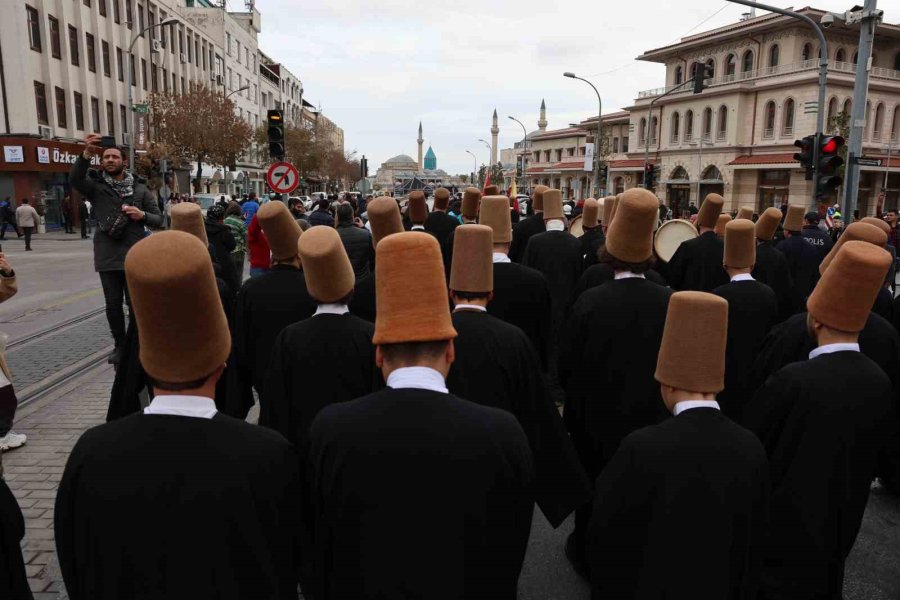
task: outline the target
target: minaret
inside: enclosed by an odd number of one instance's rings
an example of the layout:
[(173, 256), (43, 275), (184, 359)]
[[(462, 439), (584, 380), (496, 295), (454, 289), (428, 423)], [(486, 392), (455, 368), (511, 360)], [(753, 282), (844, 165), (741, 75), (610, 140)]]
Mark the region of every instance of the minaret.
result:
[(542, 99), (540, 110), (540, 117), (538, 123), (538, 127), (540, 131), (545, 131), (547, 127), (548, 123), (546, 117), (546, 110), (545, 101)]
[(498, 117), (496, 108), (493, 113), (493, 118), (491, 130), (492, 137), (491, 150), (491, 160), (490, 165), (492, 166), (497, 164), (498, 160), (497, 156), (499, 127), (498, 124)]
[(421, 172), (423, 171), (423, 142), (424, 144), (422, 124), (420, 120), (418, 131), (418, 137), (417, 141), (418, 145), (418, 171)]

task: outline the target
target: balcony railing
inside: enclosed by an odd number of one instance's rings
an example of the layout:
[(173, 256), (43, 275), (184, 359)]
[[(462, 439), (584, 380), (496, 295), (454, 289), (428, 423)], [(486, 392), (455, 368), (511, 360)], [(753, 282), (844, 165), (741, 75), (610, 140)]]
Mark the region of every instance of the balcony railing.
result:
[(789, 137), (793, 135), (793, 126), (785, 126), (783, 129), (782, 136), (785, 137)]
[(765, 128), (763, 134), (763, 138), (766, 139), (770, 139), (774, 137), (774, 128)]

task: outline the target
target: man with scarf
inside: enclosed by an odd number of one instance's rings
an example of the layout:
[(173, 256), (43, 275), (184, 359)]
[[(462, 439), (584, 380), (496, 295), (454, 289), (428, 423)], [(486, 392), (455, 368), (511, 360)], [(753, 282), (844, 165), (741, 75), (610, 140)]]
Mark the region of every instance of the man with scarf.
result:
[[(145, 236), (145, 226), (153, 228), (162, 226), (162, 220), (156, 200), (142, 179), (136, 177), (125, 168), (125, 157), (121, 147), (100, 147), (101, 135), (92, 134), (85, 137), (85, 148), (74, 164), (69, 176), (69, 182), (83, 197), (91, 202), (98, 224), (94, 239), (94, 267), (100, 276), (106, 307), (106, 315), (116, 347), (108, 361), (116, 365), (121, 359), (125, 338), (125, 322), (123, 304), (127, 299), (124, 260), (128, 250)], [(94, 156), (101, 156), (100, 170), (89, 170)]]

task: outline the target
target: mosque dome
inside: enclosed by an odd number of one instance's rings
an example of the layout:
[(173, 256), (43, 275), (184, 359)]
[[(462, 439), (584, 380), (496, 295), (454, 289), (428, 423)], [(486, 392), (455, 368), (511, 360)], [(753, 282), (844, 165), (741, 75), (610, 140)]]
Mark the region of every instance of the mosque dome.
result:
[(404, 154), (403, 154), (392, 157), (383, 164), (389, 165), (400, 164), (404, 165), (413, 164), (417, 164), (416, 160), (409, 156)]
[(427, 170), (435, 170), (437, 162), (435, 153), (430, 145), (424, 157), (424, 168)]

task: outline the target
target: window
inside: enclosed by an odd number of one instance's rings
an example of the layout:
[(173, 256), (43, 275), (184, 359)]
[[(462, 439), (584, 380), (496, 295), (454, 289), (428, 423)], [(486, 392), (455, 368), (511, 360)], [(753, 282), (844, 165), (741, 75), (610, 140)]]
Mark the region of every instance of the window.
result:
[(200, 67), (200, 61), (201, 57), (200, 50), (200, 43), (195, 37), (194, 44), (194, 62), (195, 66)]
[(566, 149), (566, 156), (569, 157), (574, 157), (575, 155), (575, 148), (571, 148), (571, 147)]
[(557, 149), (555, 152), (555, 158), (557, 162), (558, 162), (562, 161), (562, 149)]
[[(540, 162), (540, 151), (535, 151), (534, 154), (534, 161), (536, 162)], [(265, 96), (265, 94), (262, 95)]]
[(99, 102), (97, 98), (93, 97), (92, 96), (91, 101), (92, 131), (96, 133), (100, 133), (100, 121)]
[(826, 121), (826, 127), (829, 127), (828, 123), (836, 116), (837, 112), (837, 99), (833, 97), (828, 104)]
[(121, 48), (117, 47), (116, 50), (116, 60), (118, 76), (118, 81), (124, 81), (124, 65), (123, 54)]
[(194, 54), (193, 49), (193, 41), (190, 32), (188, 32), (187, 41), (187, 57), (188, 63), (193, 62), (193, 58)]
[(711, 139), (712, 123), (712, 119), (713, 117), (711, 108), (706, 108), (704, 112), (703, 122), (702, 137), (703, 140), (708, 141)]
[(686, 142), (692, 141), (693, 137), (693, 113), (690, 109), (685, 113), (684, 138)]
[(619, 139), (618, 137), (614, 137), (612, 141), (612, 152), (614, 153), (618, 153), (619, 149)]
[(670, 139), (671, 143), (678, 143), (680, 135), (680, 117), (679, 113), (675, 112), (672, 116), (671, 121), (671, 126)]
[(162, 68), (162, 75), (163, 91), (167, 94), (169, 90), (168, 85), (168, 72), (166, 68)]
[(651, 120), (650, 127), (650, 144), (656, 144), (657, 142), (658, 118), (655, 115)]
[(232, 47), (231, 39), (231, 35), (230, 33), (226, 33), (226, 54), (231, 57), (231, 45)]
[(95, 38), (92, 34), (86, 32), (86, 50), (88, 63), (88, 67), (91, 72), (96, 72)]
[(551, 152), (550, 150), (546, 150), (545, 153), (545, 162), (550, 162), (551, 158)]
[(778, 44), (773, 44), (769, 50), (769, 63), (768, 65), (772, 73), (779, 63), (779, 48)]
[(717, 141), (721, 141), (725, 139), (727, 131), (728, 108), (724, 105), (719, 107), (718, 116)]
[(836, 52), (835, 57), (835, 61), (838, 62), (845, 62), (846, 58), (845, 51), (843, 48), (839, 48)]
[(885, 108), (883, 104), (879, 104), (876, 108), (873, 130), (872, 140), (881, 140), (881, 133), (883, 129), (884, 113)]
[(178, 35), (179, 48), (179, 52), (180, 54), (184, 54), (184, 34), (183, 30), (179, 28)]
[(109, 43), (103, 39), (101, 42), (101, 52), (102, 60), (103, 72), (106, 77), (111, 77), (110, 50)]
[(120, 104), (119, 109), (120, 117), (120, 121), (122, 125), (122, 129), (123, 133), (128, 133), (128, 127), (127, 110), (126, 106)]
[(40, 52), (42, 51), (40, 28), (40, 23), (38, 11), (34, 8), (26, 5), (27, 21), (30, 44), (31, 49)]
[(626, 154), (629, 150), (629, 139), (627, 136), (622, 138), (622, 152)]
[(677, 66), (675, 70), (674, 85), (678, 85), (682, 83), (683, 81), (683, 70), (681, 66)]
[(178, 93), (177, 82), (177, 78), (175, 73), (174, 72), (170, 75), (172, 75), (172, 92), (174, 93)]
[(711, 58), (705, 62), (707, 74), (707, 79), (713, 79), (715, 76), (715, 61)]
[(241, 46), (240, 42), (236, 39), (236, 60), (238, 64), (241, 64)]
[(155, 65), (151, 65), (151, 92), (156, 93), (158, 90), (158, 79), (157, 68)]
[(34, 91), (36, 107), (37, 119), (40, 124), (49, 125), (45, 87), (43, 83), (34, 81)]
[(141, 73), (142, 89), (146, 91), (147, 89), (147, 64), (146, 59), (141, 58)]
[(137, 7), (139, 31), (141, 31), (142, 38), (144, 35), (143, 31), (145, 27), (145, 23), (144, 10), (142, 5), (138, 3)]
[(133, 29), (133, 7), (132, 0), (124, 0), (125, 4), (125, 13), (126, 23), (129, 30)]
[(49, 35), (51, 46), (51, 54), (53, 58), (60, 59), (61, 55), (60, 29), (59, 22), (54, 16), (48, 16), (49, 26)]
[(890, 138), (892, 141), (896, 141), (898, 137), (898, 132), (900, 132), (900, 105), (894, 106), (891, 131)]
[(250, 60), (249, 49), (245, 47), (245, 64), (249, 69), (250, 65)]
[(852, 100), (848, 98), (849, 99), (846, 99), (844, 103), (842, 112), (848, 116), (850, 116), (852, 112)]
[(870, 117), (871, 113), (871, 101), (866, 102), (864, 117), (865, 124), (864, 133), (864, 139), (871, 139), (872, 130), (871, 128), (872, 122)]
[(91, 7), (91, 0), (83, 0), (84, 7), (85, 6), (89, 8)]
[(205, 72), (207, 69), (207, 52), (205, 40), (202, 45), (202, 51), (201, 55), (202, 59), (202, 68)]
[(57, 119), (57, 126), (61, 128), (67, 128), (66, 99), (65, 90), (59, 87), (55, 87), (55, 99)]
[(744, 53), (742, 63), (742, 73), (749, 73), (753, 71), (754, 56), (752, 51), (749, 50)]
[(900, 71), (900, 52), (898, 52), (895, 57), (894, 62), (894, 70), (896, 70)]
[(187, 93), (188, 90), (187, 89), (184, 76), (183, 78), (182, 76), (180, 79), (182, 93)]
[(646, 145), (646, 118), (641, 118), (639, 122), (638, 134), (639, 141), (639, 145)]
[(801, 59), (802, 61), (806, 61), (811, 60), (812, 56), (812, 48), (811, 44), (807, 43), (802, 46)]
[(78, 92), (74, 92), (74, 107), (76, 124), (76, 128), (81, 131), (85, 130), (84, 129), (84, 113), (83, 98), (82, 94)]
[(105, 17), (107, 16), (107, 7), (106, 0), (98, 0), (98, 8), (100, 16)]
[(852, 62), (853, 65), (856, 65), (858, 61), (858, 51), (856, 51), (855, 53), (854, 51)]
[(764, 113), (764, 125), (763, 138), (768, 139), (774, 137), (774, 130), (776, 111), (775, 103), (773, 101), (769, 101), (766, 105)]
[(69, 45), (70, 59), (72, 66), (79, 66), (80, 62), (78, 39), (78, 32), (76, 28), (68, 25)]
[(106, 101), (106, 111), (107, 125), (108, 135), (115, 136), (115, 117), (113, 103), (110, 101)]
[(135, 57), (132, 53), (129, 57), (130, 62), (129, 66), (130, 78), (130, 83), (132, 87), (136, 86), (136, 76), (135, 61)]
[(784, 105), (783, 112), (783, 119), (782, 136), (793, 136), (794, 118), (794, 112), (795, 104), (793, 99), (787, 99)]
[(111, 0), (112, 2), (114, 18), (115, 23), (119, 24), (121, 21), (120, 8), (119, 4), (120, 0)]

